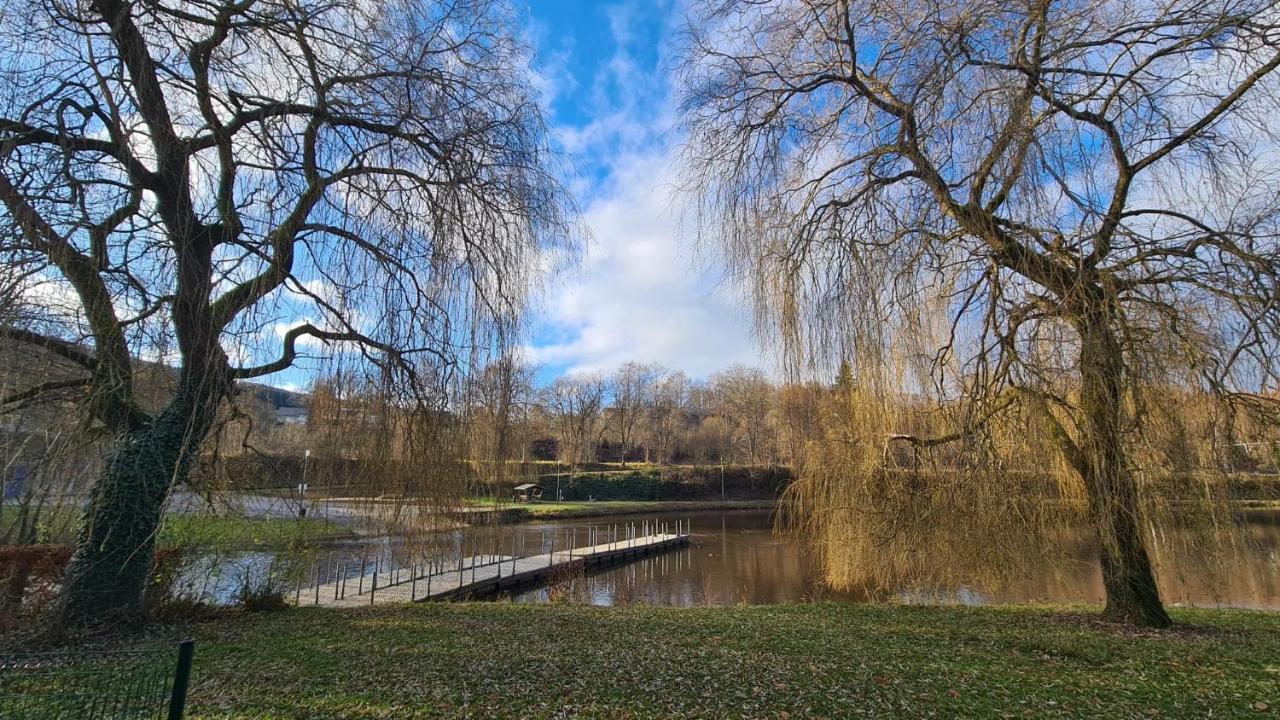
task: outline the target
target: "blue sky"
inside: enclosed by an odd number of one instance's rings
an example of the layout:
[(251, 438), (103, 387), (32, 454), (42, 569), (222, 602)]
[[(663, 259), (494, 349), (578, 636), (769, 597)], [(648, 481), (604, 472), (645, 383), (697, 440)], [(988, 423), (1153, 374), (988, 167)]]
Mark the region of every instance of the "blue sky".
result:
[(527, 41), (536, 49), (536, 67), (556, 142), (578, 173), (570, 181), (593, 239), (579, 268), (555, 278), (537, 304), (524, 355), (541, 366), (544, 379), (564, 372), (607, 371), (628, 360), (660, 363), (701, 378), (735, 363), (767, 365), (753, 342), (746, 313), (721, 281), (712, 263), (701, 259), (681, 226), (675, 186), (678, 136), (673, 95), (671, 41), (685, 17), (677, 2), (668, 0), (601, 3), (566, 0), (530, 0)]

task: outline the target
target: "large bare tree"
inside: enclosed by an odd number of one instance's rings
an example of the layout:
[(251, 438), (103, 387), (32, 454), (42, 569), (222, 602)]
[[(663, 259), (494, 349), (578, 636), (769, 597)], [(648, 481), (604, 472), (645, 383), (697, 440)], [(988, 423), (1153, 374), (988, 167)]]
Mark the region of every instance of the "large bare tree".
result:
[(660, 374), (658, 367), (628, 361), (614, 371), (608, 381), (608, 389), (612, 402), (609, 421), (615, 428), (620, 442), (622, 467), (626, 467), (627, 454), (634, 445), (641, 428), (639, 424), (646, 415), (653, 401), (655, 385)]
[(517, 450), (521, 445), (527, 445), (528, 439), (521, 433), (527, 423), (523, 422), (534, 400), (535, 368), (508, 354), (483, 367), (469, 379), (466, 425), (470, 449), (469, 456), (482, 482), (495, 490), (505, 491), (510, 480), (509, 461), (520, 459)]
[[(731, 457), (744, 464), (757, 465), (773, 459), (773, 428), (770, 422), (777, 398), (777, 390), (764, 372), (757, 368), (751, 368), (737, 365), (711, 376), (708, 383), (714, 408), (732, 429), (732, 441), (735, 447), (730, 453)], [(745, 455), (738, 455), (738, 449), (745, 451)]]
[(596, 459), (596, 447), (603, 429), (603, 418), (607, 386), (604, 377), (594, 372), (560, 376), (541, 392), (544, 411), (551, 415), (560, 447), (561, 459), (572, 467), (584, 462), (590, 462)]
[[(63, 587), (63, 619), (86, 624), (137, 614), (166, 495), (183, 479), (236, 381), (281, 372), (308, 355), (340, 350), (396, 374), (395, 396), (436, 392), (449, 382), (464, 346), (491, 342), (482, 328), (510, 328), (542, 253), (572, 238), (572, 210), (556, 177), (523, 46), (514, 40), (513, 12), (499, 0), (391, 0), (387, 2), (260, 0), (15, 0), (0, 11), (0, 259), (70, 296), (76, 313), (64, 323), (5, 324), (0, 333), (7, 342), (36, 347), (79, 371), (14, 389), (0, 403), (26, 402), (41, 393), (79, 392), (87, 424), (114, 438), (106, 468), (94, 485), (78, 545)], [(139, 357), (175, 367), (177, 385), (158, 412), (143, 409), (134, 376)]]
[(778, 330), (792, 358), (829, 363), (848, 353), (861, 380), (884, 375), (885, 351), (895, 349), (933, 369), (924, 375), (898, 373), (900, 390), (961, 400), (956, 432), (937, 438), (902, 437), (918, 445), (963, 439), (999, 410), (1035, 407), (1081, 486), (1100, 550), (1108, 617), (1151, 625), (1167, 625), (1146, 543), (1140, 489), (1127, 447), (1142, 418), (1142, 387), (1171, 382), (1253, 405), (1275, 388), (1280, 289), (1276, 124), (1280, 55), (1280, 16), (1273, 0), (1205, 0), (1062, 2), (1041, 0), (709, 0), (696, 4), (685, 69), (689, 175), (702, 200), (701, 228), (720, 241), (730, 263), (753, 291), (763, 323)]
[(678, 440), (686, 428), (691, 381), (682, 371), (665, 371), (655, 385), (651, 411), (646, 423), (647, 447), (652, 448), (656, 461), (664, 464), (673, 462), (676, 454)]

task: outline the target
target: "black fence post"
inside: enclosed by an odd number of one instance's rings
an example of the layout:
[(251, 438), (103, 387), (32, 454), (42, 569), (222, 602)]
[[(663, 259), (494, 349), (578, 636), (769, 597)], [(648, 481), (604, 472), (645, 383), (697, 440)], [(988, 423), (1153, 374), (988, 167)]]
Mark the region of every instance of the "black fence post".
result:
[(185, 640), (179, 644), (177, 662), (170, 699), (168, 715), (168, 720), (179, 720), (183, 717), (195, 647), (195, 640)]

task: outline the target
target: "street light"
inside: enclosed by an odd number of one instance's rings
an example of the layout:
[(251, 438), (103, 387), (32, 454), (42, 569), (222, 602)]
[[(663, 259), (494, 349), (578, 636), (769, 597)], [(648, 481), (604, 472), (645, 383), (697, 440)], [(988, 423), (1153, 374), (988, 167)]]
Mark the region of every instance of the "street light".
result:
[(301, 481), (298, 487), (299, 517), (305, 517), (306, 511), (305, 504), (305, 493), (308, 488), (306, 478), (308, 463), (311, 452), (308, 448), (304, 452), (304, 461)]

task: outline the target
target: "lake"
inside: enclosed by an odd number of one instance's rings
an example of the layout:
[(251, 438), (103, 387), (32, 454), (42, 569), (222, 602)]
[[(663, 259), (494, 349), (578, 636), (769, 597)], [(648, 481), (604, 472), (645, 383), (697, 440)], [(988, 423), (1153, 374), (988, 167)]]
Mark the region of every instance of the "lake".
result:
[[(557, 588), (555, 596), (596, 605), (635, 603), (675, 606), (791, 603), (824, 600), (868, 601), (868, 593), (834, 591), (825, 586), (812, 553), (796, 540), (775, 535), (770, 512), (744, 511), (688, 514), (694, 541), (691, 547), (568, 581), (569, 588)], [(1251, 545), (1237, 548), (1224, 562), (1226, 569), (1217, 579), (1193, 570), (1194, 558), (1181, 557), (1159, 577), (1163, 599), (1170, 605), (1225, 606), (1280, 610), (1280, 511), (1250, 512), (1246, 531)], [(998, 588), (971, 586), (951, 588), (926, 595), (902, 592), (888, 594), (901, 601), (976, 604), (1044, 602), (1058, 603), (1103, 602), (1103, 586), (1090, 541), (1080, 539), (1069, 548), (1074, 560), (1062, 568), (1028, 576), (1011, 585)], [(637, 517), (593, 521), (544, 523), (525, 526), (529, 535), (643, 520)], [(518, 602), (547, 602), (553, 593), (546, 588), (527, 591), (512, 598)]]
[[(604, 606), (639, 603), (670, 606), (724, 605), (879, 600), (931, 603), (991, 604), (1040, 602), (1061, 603), (1102, 602), (1103, 589), (1092, 543), (1084, 531), (1066, 542), (1070, 563), (1030, 573), (1000, 587), (969, 585), (938, 589), (928, 593), (894, 590), (876, 593), (835, 591), (825, 585), (813, 554), (798, 540), (775, 535), (769, 511), (732, 511), (660, 516), (624, 516), (522, 524), (501, 529), (498, 535), (474, 540), (455, 533), (445, 537), (446, 554), (508, 554), (514, 542), (520, 556), (562, 549), (574, 536), (584, 546), (591, 528), (602, 534), (628, 523), (689, 521), (693, 538), (689, 547), (593, 573), (562, 578), (554, 587), (526, 590), (509, 599), (516, 602), (534, 603), (560, 600)], [(1280, 511), (1249, 512), (1244, 535), (1249, 539), (1220, 559), (1217, 574), (1204, 569), (1204, 558), (1184, 550), (1168, 550), (1169, 567), (1158, 573), (1163, 599), (1170, 605), (1223, 606), (1280, 610)], [(394, 537), (338, 542), (319, 551), (306, 573), (323, 584), (340, 575), (355, 579), (361, 566), (410, 564), (404, 543)], [(245, 573), (260, 578), (267, 574), (276, 554), (267, 550), (227, 554), (188, 570), (197, 592), (217, 602), (232, 602)], [(1167, 540), (1173, 530), (1159, 533)], [(1184, 543), (1168, 543), (1180, 549)]]

